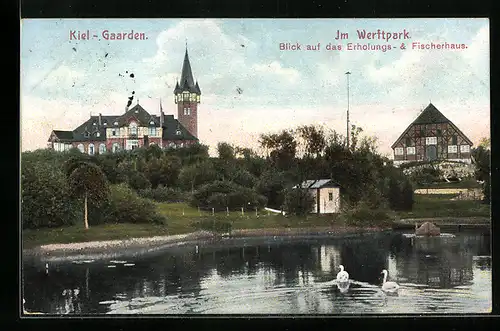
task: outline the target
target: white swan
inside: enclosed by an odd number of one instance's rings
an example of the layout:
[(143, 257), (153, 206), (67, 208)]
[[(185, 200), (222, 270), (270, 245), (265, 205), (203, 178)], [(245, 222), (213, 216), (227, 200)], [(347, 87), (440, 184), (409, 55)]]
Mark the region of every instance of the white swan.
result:
[(341, 265), (338, 267), (340, 268), (340, 272), (337, 275), (337, 282), (342, 283), (349, 282), (349, 275), (345, 270), (344, 272), (344, 267), (345, 266)]
[(389, 293), (395, 293), (398, 291), (399, 287), (399, 285), (395, 282), (391, 281), (387, 281), (387, 277), (388, 273), (387, 270), (383, 269), (382, 274), (384, 274), (382, 289), (382, 291)]

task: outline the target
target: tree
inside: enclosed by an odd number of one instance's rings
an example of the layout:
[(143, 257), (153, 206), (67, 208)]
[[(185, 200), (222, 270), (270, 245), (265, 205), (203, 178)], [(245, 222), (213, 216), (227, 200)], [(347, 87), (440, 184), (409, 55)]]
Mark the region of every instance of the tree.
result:
[(260, 145), (264, 148), (270, 151), (269, 157), (273, 165), (279, 169), (284, 170), (288, 170), (293, 166), (295, 159), (297, 151), (297, 142), (295, 139), (293, 130), (284, 130), (278, 134), (261, 134), (260, 139)]
[(98, 206), (105, 202), (109, 193), (109, 188), (107, 180), (101, 169), (96, 164), (84, 162), (78, 165), (71, 173), (69, 177), (69, 185), (71, 194), (76, 197), (84, 198), (84, 220), (85, 228), (88, 229), (88, 200), (90, 200), (93, 205)]
[(305, 154), (308, 156), (317, 158), (321, 155), (324, 150), (326, 146), (326, 137), (322, 127), (316, 127), (312, 125), (308, 126), (302, 126), (297, 129), (297, 134), (298, 132), (300, 138), (304, 141), (305, 147)]
[(229, 143), (223, 142), (219, 142), (217, 145), (217, 150), (219, 159), (227, 161), (233, 160), (235, 157), (235, 148), (231, 145)]
[(307, 188), (296, 187), (296, 188), (288, 189), (285, 194), (284, 204), (284, 208), (287, 213), (294, 215), (301, 216), (305, 216), (313, 210), (315, 200)]
[(215, 181), (218, 176), (217, 172), (215, 169), (211, 160), (204, 160), (206, 161), (185, 166), (181, 170), (179, 176), (179, 182), (184, 189), (194, 191), (198, 186)]

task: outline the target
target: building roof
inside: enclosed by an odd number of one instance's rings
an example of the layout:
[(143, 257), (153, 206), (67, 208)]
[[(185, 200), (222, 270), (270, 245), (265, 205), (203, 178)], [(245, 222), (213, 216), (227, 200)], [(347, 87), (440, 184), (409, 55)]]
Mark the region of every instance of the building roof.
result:
[[(89, 119), (72, 131), (68, 131), (54, 130), (51, 136), (55, 135), (59, 141), (64, 141), (68, 142), (73, 141), (106, 141), (106, 128), (117, 128), (128, 124), (129, 120), (134, 120), (138, 122), (139, 126), (147, 127), (149, 126), (160, 127), (160, 116), (150, 114), (138, 104), (122, 115), (105, 115), (91, 116)], [(199, 140), (194, 136), (172, 115), (164, 115), (163, 130), (162, 140)], [(99, 116), (101, 120), (99, 125)]]
[(177, 82), (174, 90), (174, 94), (180, 93), (184, 91), (189, 91), (190, 93), (194, 93), (201, 94), (201, 92), (197, 82), (195, 83), (193, 76), (191, 67), (188, 54), (187, 47), (186, 49), (181, 75), (180, 82)]
[(442, 123), (447, 123), (451, 125), (458, 133), (460, 135), (465, 139), (466, 139), (469, 144), (472, 145), (472, 141), (460, 130), (447, 118), (431, 103), (419, 114), (419, 115), (406, 129), (396, 140), (391, 147), (393, 149), (407, 133), (413, 125), (435, 124)]
[[(303, 188), (316, 189), (327, 187), (338, 187), (340, 186), (332, 181), (334, 180), (328, 179), (320, 179), (318, 180), (307, 180), (303, 182), (302, 182), (300, 186)], [(299, 187), (299, 185), (297, 185), (293, 187), (295, 188)]]
[(163, 132), (162, 139), (165, 140), (199, 140), (195, 137), (176, 119), (175, 119), (173, 115), (165, 115), (164, 118)]
[(431, 102), (420, 114), (413, 122), (412, 124), (427, 124), (446, 123), (450, 123), (451, 121), (444, 116)]
[[(119, 127), (127, 124), (130, 120), (134, 119), (138, 122), (139, 126), (154, 126), (159, 127), (160, 125), (159, 117), (150, 114), (141, 106), (138, 104), (128, 110), (122, 115), (121, 115), (114, 120), (119, 124), (114, 127)], [(150, 123), (153, 122), (153, 124)]]
[(63, 141), (71, 141), (73, 138), (73, 132), (71, 131), (66, 131), (56, 130), (52, 130), (53, 134), (57, 137), (58, 140)]

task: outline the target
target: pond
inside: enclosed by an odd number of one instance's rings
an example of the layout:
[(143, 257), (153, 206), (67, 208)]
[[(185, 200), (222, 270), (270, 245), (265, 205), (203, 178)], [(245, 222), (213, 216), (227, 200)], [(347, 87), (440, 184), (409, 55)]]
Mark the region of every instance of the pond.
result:
[[(138, 258), (118, 261), (103, 261), (67, 262), (51, 265), (47, 273), (43, 263), (25, 260), (23, 273), (25, 310), (54, 314), (315, 314), (410, 314), (433, 313), (490, 313), (492, 304), (492, 294), (490, 237), (488, 233), (468, 230), (434, 238), (413, 238), (403, 232), (380, 233), (351, 238), (304, 239), (294, 240), (279, 238), (228, 239), (216, 244), (204, 244), (175, 248)], [(383, 269), (388, 269), (388, 279), (401, 285), (397, 295), (388, 295), (381, 291)], [(349, 289), (341, 291), (334, 280), (342, 263), (350, 277)]]

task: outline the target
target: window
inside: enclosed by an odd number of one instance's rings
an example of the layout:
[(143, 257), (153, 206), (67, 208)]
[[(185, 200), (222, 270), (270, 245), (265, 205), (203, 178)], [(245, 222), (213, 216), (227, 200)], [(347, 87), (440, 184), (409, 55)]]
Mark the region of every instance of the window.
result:
[(117, 120), (116, 122), (115, 120), (114, 125), (117, 126), (118, 124)]
[(457, 153), (457, 145), (449, 145), (448, 148), (448, 153)]
[(178, 128), (176, 131), (176, 135), (181, 135), (181, 132)]
[(131, 135), (137, 135), (137, 124), (135, 122), (131, 122), (129, 126), (129, 131)]
[(77, 147), (80, 152), (83, 153), (85, 152), (85, 149), (83, 144), (78, 144), (78, 145)]
[(84, 134), (85, 137), (88, 137), (89, 136), (89, 132), (85, 131)]
[(407, 147), (407, 155), (414, 155), (416, 154), (416, 150), (415, 147)]
[(130, 140), (130, 139), (126, 141), (126, 150), (132, 150), (138, 147), (139, 147), (139, 141), (136, 139)]
[(94, 122), (93, 125), (94, 126), (96, 126), (98, 124)]
[(441, 129), (437, 129), (437, 136), (442, 136), (442, 132)]
[(154, 121), (152, 121), (151, 120), (150, 125), (154, 125)]
[(437, 143), (437, 137), (426, 137), (426, 145), (436, 145)]
[(89, 156), (90, 155), (94, 155), (94, 144), (90, 143), (92, 144), (89, 144), (88, 149)]
[(154, 127), (149, 127), (149, 136), (156, 136), (156, 127), (152, 126)]
[(112, 148), (112, 152), (114, 153), (118, 151), (119, 149), (119, 144), (117, 143), (113, 143)]
[(179, 147), (181, 148), (184, 147), (184, 143), (180, 143)]
[(104, 122), (103, 125), (106, 126), (107, 126), (107, 122)]
[(329, 199), (329, 201), (333, 201), (333, 193), (331, 192), (328, 193)]
[(394, 149), (395, 155), (403, 155), (404, 150), (402, 149), (404, 148), (398, 147)]
[(411, 138), (406, 138), (405, 141), (405, 145), (407, 146), (411, 146)]
[(462, 153), (466, 153), (470, 152), (470, 146), (468, 145), (460, 145), (460, 152)]
[(100, 137), (100, 132), (96, 132), (96, 137)]
[(451, 143), (451, 145), (457, 145), (457, 136), (452, 136)]
[(116, 129), (113, 129), (112, 132), (112, 136), (116, 136)]
[(102, 154), (106, 152), (106, 148), (105, 144), (100, 144), (99, 147), (99, 154)]
[(171, 148), (175, 148), (175, 143), (171, 142), (170, 144), (169, 142), (169, 147)]

